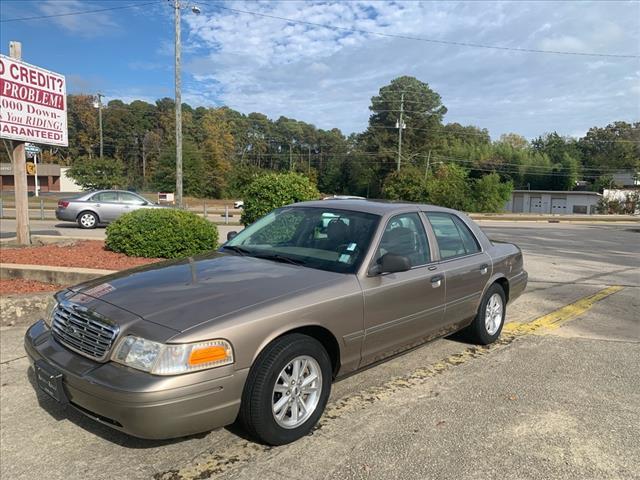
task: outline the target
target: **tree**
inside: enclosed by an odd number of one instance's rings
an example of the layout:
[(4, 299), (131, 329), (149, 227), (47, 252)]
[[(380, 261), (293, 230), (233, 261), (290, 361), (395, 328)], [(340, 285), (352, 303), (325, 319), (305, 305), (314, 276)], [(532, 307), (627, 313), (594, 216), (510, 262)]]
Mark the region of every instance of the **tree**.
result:
[(222, 109), (211, 109), (204, 116), (202, 120), (202, 127), (204, 135), (204, 140), (202, 146), (202, 158), (204, 166), (203, 174), (205, 178), (205, 193), (209, 196), (220, 198), (225, 194), (227, 186), (227, 174), (231, 168), (231, 164), (234, 154), (234, 138), (231, 132), (231, 126), (225, 117), (226, 112)]
[(419, 155), (426, 156), (429, 148), (434, 148), (437, 144), (434, 140), (442, 126), (442, 119), (447, 111), (439, 94), (432, 90), (429, 85), (413, 77), (405, 76), (392, 80), (390, 84), (381, 88), (378, 95), (372, 97), (369, 109), (373, 112), (369, 120), (369, 125), (361, 138), (362, 149), (368, 154), (376, 156), (377, 163), (372, 168), (375, 178), (379, 179), (373, 190), (374, 195), (380, 192), (384, 178), (397, 167), (398, 141), (398, 132), (396, 124), (399, 120), (401, 106), (403, 111), (403, 123), (407, 126), (403, 133), (402, 148), (406, 155)]
[(400, 171), (395, 171), (391, 173), (385, 178), (383, 190), (384, 198), (396, 200), (424, 203), (428, 201), (428, 197), (427, 184), (424, 172), (416, 167), (411, 166), (400, 169)]
[(499, 212), (504, 210), (505, 204), (510, 200), (513, 187), (512, 182), (500, 182), (500, 176), (496, 173), (492, 173), (479, 179), (475, 179), (472, 188), (471, 210), (478, 212)]
[(439, 166), (434, 175), (428, 178), (427, 183), (427, 187), (429, 202), (437, 205), (464, 211), (468, 210), (471, 205), (470, 198), (470, 183), (468, 179), (468, 172), (464, 168), (454, 164), (444, 164)]
[(613, 169), (629, 169), (640, 170), (640, 122), (630, 123), (620, 121), (610, 124), (603, 128), (595, 127), (591, 128), (584, 137), (578, 141), (578, 146), (582, 153), (585, 166), (600, 170), (603, 174), (609, 172)]
[(509, 133), (505, 134), (501, 134), (499, 142), (508, 145), (514, 149), (523, 150), (529, 148), (529, 144), (528, 140), (524, 137), (518, 134), (514, 133)]
[(104, 159), (83, 157), (77, 160), (68, 172), (71, 177), (85, 190), (93, 190), (117, 188), (122, 187), (126, 181), (124, 174), (124, 166), (120, 160), (107, 157), (102, 158)]
[(316, 186), (306, 177), (297, 173), (287, 173), (285, 174), (268, 174), (255, 178), (244, 192), (244, 206), (241, 220), (244, 225), (248, 225), (275, 209), (293, 203), (316, 199), (320, 196)]

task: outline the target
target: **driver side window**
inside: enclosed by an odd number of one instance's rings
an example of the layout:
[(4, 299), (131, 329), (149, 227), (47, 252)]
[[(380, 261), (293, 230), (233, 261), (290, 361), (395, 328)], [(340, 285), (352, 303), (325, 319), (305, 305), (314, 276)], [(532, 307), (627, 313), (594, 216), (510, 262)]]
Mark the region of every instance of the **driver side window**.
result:
[(386, 254), (391, 254), (403, 256), (409, 259), (411, 267), (415, 267), (425, 265), (431, 261), (428, 240), (421, 219), (417, 213), (408, 213), (392, 217), (388, 222), (381, 240), (376, 257), (376, 262), (380, 263), (382, 257)]

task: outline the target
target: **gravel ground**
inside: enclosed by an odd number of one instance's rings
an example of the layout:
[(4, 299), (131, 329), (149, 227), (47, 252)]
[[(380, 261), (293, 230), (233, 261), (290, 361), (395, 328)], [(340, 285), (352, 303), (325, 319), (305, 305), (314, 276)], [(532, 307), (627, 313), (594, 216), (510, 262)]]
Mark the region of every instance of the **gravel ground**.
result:
[(17, 279), (0, 279), (0, 295), (19, 294), (53, 291), (61, 290), (62, 286), (60, 285), (29, 280)]
[(134, 257), (127, 257), (126, 255), (105, 250), (103, 241), (86, 240), (88, 241), (79, 241), (71, 244), (67, 243), (63, 245), (49, 245), (21, 248), (0, 248), (0, 263), (10, 263), (36, 265), (44, 265), (101, 269), (112, 270), (120, 270), (156, 262), (162, 260)]

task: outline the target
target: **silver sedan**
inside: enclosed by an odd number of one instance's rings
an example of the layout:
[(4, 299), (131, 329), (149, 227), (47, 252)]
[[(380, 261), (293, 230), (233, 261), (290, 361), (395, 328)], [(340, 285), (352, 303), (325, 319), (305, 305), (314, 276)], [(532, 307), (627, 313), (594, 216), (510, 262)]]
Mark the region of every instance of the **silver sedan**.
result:
[(80, 228), (89, 229), (95, 228), (99, 224), (108, 224), (124, 214), (142, 208), (166, 208), (152, 202), (132, 192), (116, 190), (102, 190), (89, 192), (77, 197), (58, 200), (58, 205), (55, 213), (58, 220), (73, 222), (77, 222)]

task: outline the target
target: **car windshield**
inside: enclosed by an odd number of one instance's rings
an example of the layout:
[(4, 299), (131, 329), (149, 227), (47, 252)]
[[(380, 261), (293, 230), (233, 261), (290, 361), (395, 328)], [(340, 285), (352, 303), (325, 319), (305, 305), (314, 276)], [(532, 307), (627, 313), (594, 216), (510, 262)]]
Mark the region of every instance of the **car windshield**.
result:
[(274, 211), (249, 226), (222, 246), (222, 250), (281, 262), (293, 263), (307, 267), (342, 273), (352, 273), (356, 271), (367, 251), (380, 217), (376, 215), (354, 211), (326, 208), (304, 207), (285, 207)]

